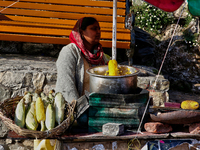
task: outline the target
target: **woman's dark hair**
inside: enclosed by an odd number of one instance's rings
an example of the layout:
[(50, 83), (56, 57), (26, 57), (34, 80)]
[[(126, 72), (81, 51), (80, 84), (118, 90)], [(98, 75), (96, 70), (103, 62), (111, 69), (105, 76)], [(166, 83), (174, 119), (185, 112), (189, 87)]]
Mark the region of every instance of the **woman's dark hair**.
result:
[(87, 26), (94, 24), (96, 22), (98, 22), (95, 18), (91, 17), (84, 17), (82, 21), (81, 28), (82, 30), (86, 30)]

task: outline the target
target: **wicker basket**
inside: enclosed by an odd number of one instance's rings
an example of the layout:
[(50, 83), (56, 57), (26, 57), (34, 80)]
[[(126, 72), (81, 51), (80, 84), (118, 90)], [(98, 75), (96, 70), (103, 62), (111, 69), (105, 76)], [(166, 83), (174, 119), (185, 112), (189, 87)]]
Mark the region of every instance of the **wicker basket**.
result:
[(15, 124), (13, 120), (14, 120), (15, 109), (19, 101), (21, 100), (22, 96), (16, 96), (18, 97), (8, 99), (0, 103), (0, 117), (6, 126), (11, 130), (18, 134), (18, 135), (33, 138), (52, 138), (56, 136), (61, 135), (68, 129), (71, 124), (73, 120), (70, 118), (73, 118), (74, 112), (74, 110), (76, 106), (76, 100), (72, 101), (72, 103), (71, 104), (67, 103), (67, 116), (63, 122), (61, 124), (50, 130), (42, 131), (36, 131), (23, 128), (21, 128)]

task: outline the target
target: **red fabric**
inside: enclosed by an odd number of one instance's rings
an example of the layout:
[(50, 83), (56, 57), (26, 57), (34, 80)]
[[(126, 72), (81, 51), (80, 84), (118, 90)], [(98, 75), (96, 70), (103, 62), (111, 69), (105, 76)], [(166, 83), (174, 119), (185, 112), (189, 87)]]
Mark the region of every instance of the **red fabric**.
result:
[(79, 32), (83, 18), (82, 18), (78, 20), (73, 29), (71, 33), (70, 34), (69, 38), (71, 42), (71, 43), (75, 43), (81, 50), (83, 54), (83, 55), (88, 62), (95, 65), (104, 65), (105, 63), (103, 59), (103, 51), (102, 47), (100, 43), (98, 44), (95, 50), (96, 50), (98, 51), (94, 54), (92, 54), (89, 50), (88, 51), (85, 47), (83, 43), (83, 40), (82, 40), (80, 32)]
[(167, 12), (171, 12), (175, 11), (183, 4), (184, 0), (143, 0), (146, 2), (162, 10)]

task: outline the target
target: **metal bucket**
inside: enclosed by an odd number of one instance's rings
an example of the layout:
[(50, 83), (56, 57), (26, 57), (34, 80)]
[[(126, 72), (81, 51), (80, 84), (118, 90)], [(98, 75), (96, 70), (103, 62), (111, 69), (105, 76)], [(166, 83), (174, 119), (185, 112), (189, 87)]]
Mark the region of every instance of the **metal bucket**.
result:
[(127, 70), (127, 67), (130, 70), (131, 74), (116, 76), (109, 76), (105, 75), (108, 70), (108, 66), (106, 65), (102, 66), (98, 66), (87, 69), (86, 71), (90, 76), (90, 84), (89, 82), (90, 88), (90, 92), (103, 93), (123, 94), (134, 94), (137, 87), (137, 74), (139, 73), (139, 69), (136, 68), (131, 66), (120, 65), (121, 71), (123, 71)]

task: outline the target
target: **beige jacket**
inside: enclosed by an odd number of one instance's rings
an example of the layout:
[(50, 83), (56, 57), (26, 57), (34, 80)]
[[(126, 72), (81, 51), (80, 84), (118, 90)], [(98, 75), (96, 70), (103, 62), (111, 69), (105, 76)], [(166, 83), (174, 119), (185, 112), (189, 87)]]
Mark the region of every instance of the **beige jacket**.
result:
[[(82, 96), (84, 89), (82, 88), (86, 87), (87, 90), (88, 88), (88, 86), (87, 85), (83, 85), (83, 83), (87, 83), (89, 82), (85, 81), (86, 77), (84, 76), (86, 75), (85, 70), (92, 65), (88, 64), (86, 67), (84, 64), (84, 59), (81, 53), (81, 50), (73, 43), (71, 43), (63, 47), (56, 62), (57, 72), (57, 79), (55, 92), (61, 92), (63, 95), (66, 101), (70, 102), (75, 99), (76, 100), (81, 96)], [(109, 60), (106, 55), (105, 57), (104, 55), (104, 61), (107, 63)]]

